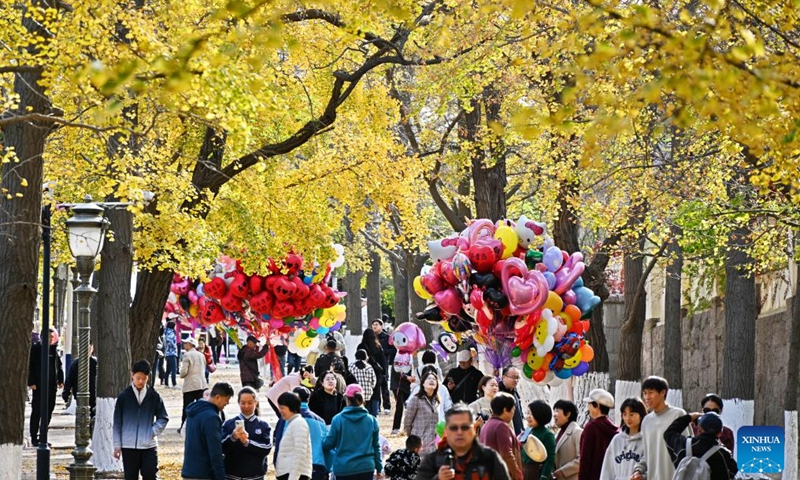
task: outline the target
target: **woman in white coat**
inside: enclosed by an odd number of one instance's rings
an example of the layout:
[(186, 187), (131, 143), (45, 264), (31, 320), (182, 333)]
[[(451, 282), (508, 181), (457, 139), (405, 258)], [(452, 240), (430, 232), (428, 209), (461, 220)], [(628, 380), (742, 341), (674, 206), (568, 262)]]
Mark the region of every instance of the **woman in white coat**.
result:
[(309, 427), (304, 418), (300, 415), (301, 401), (298, 395), (292, 392), (285, 392), (278, 397), (278, 404), (281, 417), (287, 422), (279, 444), (279, 448), (275, 464), (276, 466), (275, 472), (277, 480), (310, 480), (312, 473), (312, 448)]
[(560, 400), (555, 403), (553, 409), (555, 425), (559, 427), (559, 431), (556, 438), (556, 462), (553, 477), (557, 479), (572, 480), (578, 479), (580, 461), (579, 457), (580, 453), (580, 442), (583, 429), (576, 424), (577, 416), (577, 408), (574, 403), (568, 400)]

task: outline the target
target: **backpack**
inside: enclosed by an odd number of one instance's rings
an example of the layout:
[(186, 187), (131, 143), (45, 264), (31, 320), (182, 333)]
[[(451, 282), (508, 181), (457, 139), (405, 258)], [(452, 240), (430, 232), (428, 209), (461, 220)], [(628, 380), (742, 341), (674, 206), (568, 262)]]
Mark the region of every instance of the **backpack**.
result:
[(710, 480), (711, 476), (711, 469), (707, 461), (713, 454), (720, 450), (721, 446), (717, 445), (711, 448), (701, 457), (696, 457), (692, 455), (692, 437), (686, 438), (686, 448), (685, 457), (679, 463), (671, 480)]

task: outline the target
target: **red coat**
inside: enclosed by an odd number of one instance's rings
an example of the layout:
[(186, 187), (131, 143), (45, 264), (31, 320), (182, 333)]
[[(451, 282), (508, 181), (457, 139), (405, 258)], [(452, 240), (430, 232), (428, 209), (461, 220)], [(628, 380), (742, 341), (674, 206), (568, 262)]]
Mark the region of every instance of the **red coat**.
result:
[(512, 480), (522, 480), (521, 444), (508, 424), (496, 416), (492, 416), (481, 429), (480, 434), (480, 442), (484, 445), (494, 450), (498, 453), (505, 463)]
[(581, 438), (580, 455), (579, 480), (599, 480), (606, 451), (613, 438), (618, 432), (618, 428), (605, 415), (589, 421), (584, 427)]

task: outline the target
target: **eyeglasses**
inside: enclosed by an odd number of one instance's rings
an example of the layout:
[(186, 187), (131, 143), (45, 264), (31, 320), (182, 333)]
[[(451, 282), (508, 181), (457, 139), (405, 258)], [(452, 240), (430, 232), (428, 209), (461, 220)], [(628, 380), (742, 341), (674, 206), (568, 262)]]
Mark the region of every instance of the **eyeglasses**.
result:
[(513, 380), (518, 380), (516, 381), (520, 380), (520, 376), (507, 376), (507, 375), (503, 377), (509, 378)]
[(462, 425), (449, 425), (447, 428), (449, 431), (456, 432), (460, 430), (463, 431), (467, 431), (471, 429), (472, 425), (468, 424), (464, 424)]
[(720, 413), (721, 415), (721, 410), (716, 408), (703, 408), (703, 413), (708, 413), (713, 412), (719, 415)]

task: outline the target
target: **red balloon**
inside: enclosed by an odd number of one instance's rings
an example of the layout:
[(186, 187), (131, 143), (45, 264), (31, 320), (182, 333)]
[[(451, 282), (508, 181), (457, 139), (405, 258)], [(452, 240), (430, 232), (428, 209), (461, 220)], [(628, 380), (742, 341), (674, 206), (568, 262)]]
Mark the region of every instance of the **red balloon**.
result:
[(221, 321), (225, 318), (225, 314), (220, 305), (214, 302), (207, 302), (203, 308), (202, 307), (201, 316), (203, 321), (208, 324), (213, 324), (217, 323)]
[(442, 280), (439, 276), (434, 273), (429, 273), (420, 277), (420, 282), (422, 286), (430, 295), (434, 295), (445, 288), (444, 284)]
[(297, 290), (297, 286), (293, 283), (285, 276), (281, 276), (276, 280), (274, 292), (276, 299), (281, 300), (288, 300), (292, 298), (295, 294)]
[(296, 254), (292, 253), (287, 255), (285, 261), (284, 259), (284, 264), (288, 271), (289, 275), (296, 275), (302, 268), (303, 258)]
[(305, 298), (309, 295), (310, 291), (309, 287), (306, 285), (300, 277), (295, 276), (291, 279), (292, 283), (296, 285), (296, 291), (294, 297), (295, 300), (301, 300)]
[(278, 280), (283, 276), (279, 274), (274, 274), (266, 277), (264, 283), (265, 289), (269, 291), (274, 294), (276, 285)]
[(324, 300), (320, 308), (330, 308), (334, 306), (339, 303), (339, 298), (337, 294), (331, 288), (326, 285), (322, 286), (322, 290), (325, 295)]
[(238, 312), (242, 310), (242, 300), (234, 296), (229, 291), (220, 301), (220, 305), (228, 311), (231, 312)]
[(458, 279), (455, 275), (452, 262), (450, 261), (441, 261), (440, 272), (441, 272), (440, 276), (443, 281), (450, 286), (454, 286), (458, 283)]
[(235, 297), (239, 299), (244, 299), (248, 297), (250, 293), (249, 290), (249, 283), (246, 275), (242, 273), (235, 273), (234, 279), (231, 283), (229, 287), (229, 293)]
[(289, 301), (277, 301), (274, 305), (272, 311), (272, 316), (279, 318), (283, 318), (293, 316), (295, 311), (295, 307), (293, 303)]
[(221, 299), (227, 292), (227, 285), (221, 277), (214, 277), (212, 280), (204, 284), (203, 292), (207, 296), (211, 298), (217, 299)]
[(540, 369), (533, 372), (533, 380), (539, 382), (543, 381), (546, 375), (545, 371)]
[(274, 274), (280, 274), (280, 268), (277, 264), (274, 259), (270, 258), (269, 260), (269, 264), (268, 268), (271, 273)]
[(322, 289), (319, 284), (313, 284), (310, 288), (309, 297), (307, 298), (311, 299), (311, 303), (315, 309), (318, 307), (325, 301), (325, 293)]
[(250, 301), (250, 305), (251, 309), (257, 313), (262, 314), (269, 314), (272, 310), (275, 301), (271, 294), (267, 291), (263, 291), (258, 294), (252, 297)]
[(250, 291), (252, 295), (256, 295), (260, 293), (264, 288), (264, 278), (258, 275), (253, 275), (249, 277), (249, 285)]
[(467, 253), (470, 263), (475, 270), (480, 273), (490, 273), (496, 261), (494, 250), (489, 245), (481, 244), (475, 244), (470, 247)]

